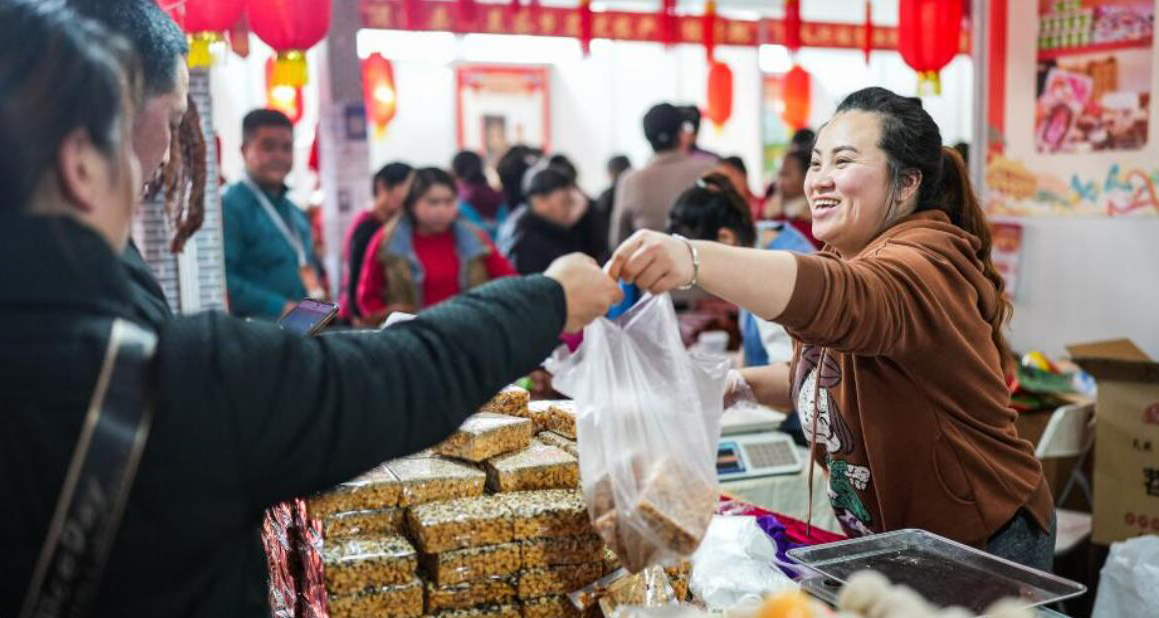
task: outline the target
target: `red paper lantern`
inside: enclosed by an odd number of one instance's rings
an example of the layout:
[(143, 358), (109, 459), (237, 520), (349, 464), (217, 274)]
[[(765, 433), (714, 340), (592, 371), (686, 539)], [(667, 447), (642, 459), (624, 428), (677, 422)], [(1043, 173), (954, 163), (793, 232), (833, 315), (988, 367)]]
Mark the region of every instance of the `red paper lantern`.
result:
[(707, 102), (706, 117), (719, 129), (731, 118), (733, 103), (733, 74), (728, 65), (722, 62), (713, 62), (710, 67), (708, 75)]
[(329, 1), (307, 0), (248, 0), (248, 18), (252, 32), (277, 52), (273, 78), (275, 83), (299, 87), (305, 85), (308, 73), (305, 52), (324, 38), (329, 28), (331, 5)]
[(808, 126), (811, 103), (811, 75), (799, 65), (794, 65), (784, 76), (782, 96), (783, 95), (784, 108), (781, 115), (785, 124), (795, 131)]
[(397, 92), (391, 61), (376, 52), (372, 54), (362, 61), (364, 103), (368, 120), (378, 133), (384, 132), (397, 113)]
[(304, 109), (302, 88), (276, 82), (274, 78), (276, 71), (276, 62), (274, 57), (270, 57), (265, 63), (266, 83), (267, 107), (280, 111), (285, 114), (295, 125), (302, 118)]
[(903, 58), (919, 75), (918, 94), (924, 94), (928, 91), (939, 95), (941, 91), (939, 71), (947, 65), (958, 51), (963, 17), (963, 0), (901, 0), (899, 9), (898, 48)]
[(184, 30), (189, 36), (190, 45), (188, 63), (191, 68), (206, 67), (212, 65), (212, 56), (210, 52), (210, 45), (222, 40), (222, 33), (228, 30), (240, 19), (245, 8), (245, 0), (188, 0), (179, 10), (183, 11), (180, 22)]

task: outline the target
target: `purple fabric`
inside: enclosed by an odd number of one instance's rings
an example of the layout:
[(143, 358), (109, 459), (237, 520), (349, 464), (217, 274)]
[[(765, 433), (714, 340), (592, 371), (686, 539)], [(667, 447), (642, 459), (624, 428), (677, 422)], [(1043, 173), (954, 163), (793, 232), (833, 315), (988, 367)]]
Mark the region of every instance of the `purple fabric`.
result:
[[(787, 555), (787, 551), (804, 545), (790, 541), (786, 527), (773, 515), (761, 515), (756, 517), (757, 524), (761, 529), (775, 544), (777, 557), (781, 562), (792, 564), (793, 562)], [(802, 574), (779, 564), (778, 568), (787, 576), (795, 579), (799, 578)]]
[(459, 182), (459, 199), (468, 203), (485, 219), (495, 219), (500, 207), (504, 202), (504, 195), (486, 184), (471, 184)]

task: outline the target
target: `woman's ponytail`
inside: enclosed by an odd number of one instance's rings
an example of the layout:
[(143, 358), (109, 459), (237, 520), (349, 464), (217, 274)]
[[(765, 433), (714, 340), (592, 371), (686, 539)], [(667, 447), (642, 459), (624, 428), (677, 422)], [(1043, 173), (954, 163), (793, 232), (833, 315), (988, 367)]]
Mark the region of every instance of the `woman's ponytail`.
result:
[(978, 238), (980, 243), (976, 256), (982, 264), (984, 276), (995, 286), (997, 297), (997, 308), (989, 320), (991, 324), (993, 340), (1001, 356), (1004, 371), (1012, 370), (1013, 355), (1005, 336), (1004, 331), (1012, 313), (1012, 305), (1005, 293), (1005, 281), (994, 265), (991, 257), (992, 239), (987, 219), (973, 190), (966, 165), (960, 154), (954, 148), (942, 146), (942, 165), (937, 194), (937, 208), (947, 213), (955, 225)]

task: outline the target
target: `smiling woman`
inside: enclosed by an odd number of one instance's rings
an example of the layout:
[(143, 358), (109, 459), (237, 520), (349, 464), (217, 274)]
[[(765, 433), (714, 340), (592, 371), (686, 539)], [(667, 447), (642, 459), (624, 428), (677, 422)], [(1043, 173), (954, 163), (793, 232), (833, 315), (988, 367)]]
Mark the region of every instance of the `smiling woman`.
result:
[(785, 326), (797, 343), (793, 366), (746, 369), (742, 374), (765, 404), (797, 409), (818, 462), (829, 469), (831, 506), (851, 536), (916, 526), (1028, 565), (1049, 570), (1053, 554), (1054, 521), (1051, 497), (1029, 443), (1018, 437), (1004, 377), (1011, 356), (1002, 331), (1011, 311), (990, 258), (990, 235), (959, 155), (943, 145), (939, 129), (917, 99), (899, 96), (883, 88), (868, 88), (849, 95), (818, 135), (804, 183), (816, 237), (828, 245), (822, 253), (812, 256), (738, 248), (641, 232), (626, 241), (613, 257), (609, 272), (656, 293), (691, 284)]

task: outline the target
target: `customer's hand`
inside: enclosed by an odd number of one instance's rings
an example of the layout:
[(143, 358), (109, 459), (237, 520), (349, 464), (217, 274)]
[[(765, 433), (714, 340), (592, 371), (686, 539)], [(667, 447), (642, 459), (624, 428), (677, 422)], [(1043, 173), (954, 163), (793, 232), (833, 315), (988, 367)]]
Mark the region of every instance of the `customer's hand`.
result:
[(567, 317), (564, 332), (569, 333), (577, 332), (597, 318), (607, 313), (610, 307), (622, 300), (622, 293), (615, 280), (602, 270), (592, 258), (583, 254), (575, 253), (557, 259), (552, 263), (544, 274), (560, 283), (565, 292), (567, 307)]
[(606, 269), (614, 279), (622, 279), (654, 294), (661, 294), (689, 284), (692, 280), (694, 273), (692, 256), (687, 241), (654, 231), (639, 231), (634, 234), (616, 250)]

